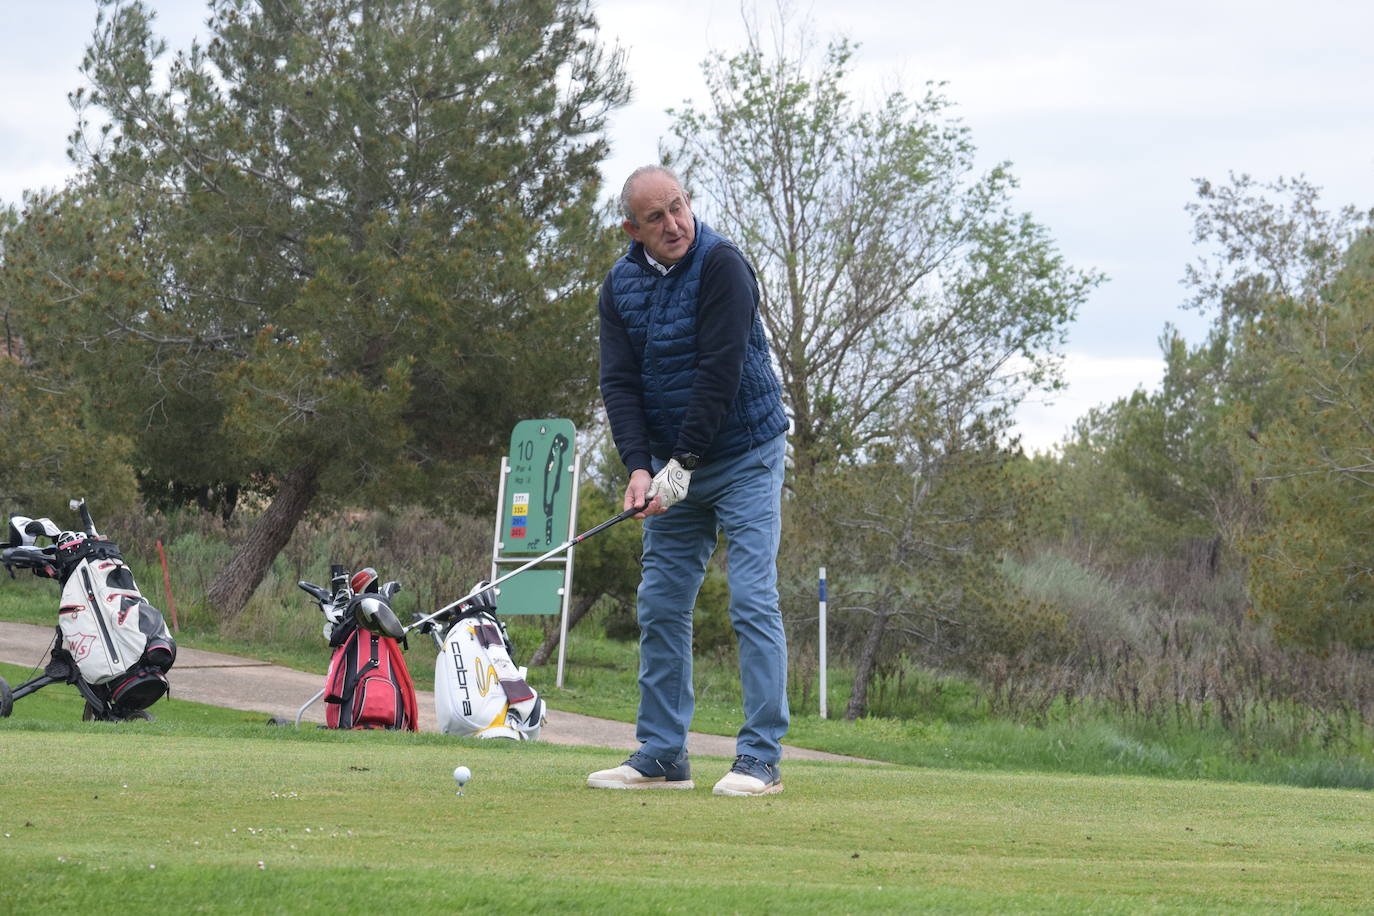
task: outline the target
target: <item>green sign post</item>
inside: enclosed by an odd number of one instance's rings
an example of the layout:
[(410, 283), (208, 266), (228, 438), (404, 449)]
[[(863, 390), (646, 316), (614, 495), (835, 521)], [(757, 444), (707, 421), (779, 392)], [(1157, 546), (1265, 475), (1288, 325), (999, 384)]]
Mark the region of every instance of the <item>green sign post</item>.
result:
[[(575, 426), (567, 419), (538, 419), (518, 422), (511, 433), (509, 456), (503, 464), (498, 519), (493, 548), (492, 579), (500, 575), (502, 565), (519, 565), (564, 543), (575, 535), (578, 464), (575, 453)], [(571, 560), (570, 551), (511, 578), (499, 586), (498, 610), (502, 615), (566, 613), (571, 583)]]

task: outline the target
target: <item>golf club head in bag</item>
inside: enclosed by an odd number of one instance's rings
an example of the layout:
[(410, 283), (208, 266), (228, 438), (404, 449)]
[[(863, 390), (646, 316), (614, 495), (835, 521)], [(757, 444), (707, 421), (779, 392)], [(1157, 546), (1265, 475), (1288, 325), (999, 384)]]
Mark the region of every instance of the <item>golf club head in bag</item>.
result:
[(377, 592), (379, 585), (378, 573), (371, 567), (366, 567), (354, 573), (349, 580), (349, 587), (354, 594), (361, 594), (367, 592)]
[[(368, 567), (351, 574), (343, 565), (331, 564), (329, 588), (302, 581), (297, 585), (314, 599), (325, 616), (324, 636), (333, 651), (324, 689), (305, 702), (294, 719), (298, 727), (307, 708), (322, 698), (326, 704), (324, 727), (343, 729), (381, 729), (418, 730), (415, 690), (401, 650), (405, 646), (404, 633), (389, 604), (401, 587), (397, 581), (379, 585), (376, 570)], [(288, 724), (290, 720), (274, 717), (268, 724)]]
[(20, 515), (11, 515), (8, 524), (8, 547), (34, 546), (38, 537), (43, 536), (55, 541), (59, 534), (60, 530), (52, 520), (46, 517), (35, 519)]
[(405, 639), (405, 629), (396, 616), (390, 604), (391, 597), (400, 590), (400, 584), (396, 582), (388, 582), (380, 590), (355, 595), (349, 602), (346, 613), (352, 616), (359, 626), (373, 633), (398, 640)]

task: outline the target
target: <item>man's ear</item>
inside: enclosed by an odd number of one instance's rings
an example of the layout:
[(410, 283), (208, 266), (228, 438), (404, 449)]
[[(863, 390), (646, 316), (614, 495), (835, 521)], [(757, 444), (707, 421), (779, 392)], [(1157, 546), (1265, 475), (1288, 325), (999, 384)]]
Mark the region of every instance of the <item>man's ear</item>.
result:
[(634, 223), (629, 220), (624, 220), (622, 223), (623, 230), (635, 241), (641, 241), (639, 234), (639, 229)]

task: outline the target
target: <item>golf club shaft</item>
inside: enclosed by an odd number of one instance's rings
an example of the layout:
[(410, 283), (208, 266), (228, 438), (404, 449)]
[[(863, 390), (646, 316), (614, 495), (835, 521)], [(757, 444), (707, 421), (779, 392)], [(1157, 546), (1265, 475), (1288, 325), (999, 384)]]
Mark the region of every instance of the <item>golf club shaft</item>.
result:
[(475, 597), (486, 590), (494, 587), (520, 573), (563, 552), (600, 532), (641, 512), (647, 507), (647, 504), (627, 509), (621, 513), (576, 536), (560, 545), (489, 582), (483, 583), (467, 594), (430, 614), (416, 620), (402, 628), (407, 632), (416, 627), (420, 626)]

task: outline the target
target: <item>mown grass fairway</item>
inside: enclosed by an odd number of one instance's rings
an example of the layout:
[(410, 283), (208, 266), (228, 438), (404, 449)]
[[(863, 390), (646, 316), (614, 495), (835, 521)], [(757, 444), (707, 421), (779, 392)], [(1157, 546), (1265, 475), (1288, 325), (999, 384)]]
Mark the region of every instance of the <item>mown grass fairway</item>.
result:
[[(788, 763), (783, 795), (760, 799), (716, 798), (708, 791), (727, 761), (695, 759), (696, 792), (616, 792), (585, 789), (586, 772), (618, 761), (616, 753), (596, 749), (455, 740), (433, 735), (325, 732), (208, 721), (109, 724), (31, 719), (19, 706), (0, 734), (0, 913), (125, 913), (153, 902), (161, 912), (852, 912), (1158, 912), (1162, 911), (1333, 912), (1367, 910), (1374, 885), (1374, 799), (1364, 792), (1160, 780), (993, 773), (828, 763)], [(464, 797), (457, 797), (450, 773), (461, 762), (475, 773)]]

